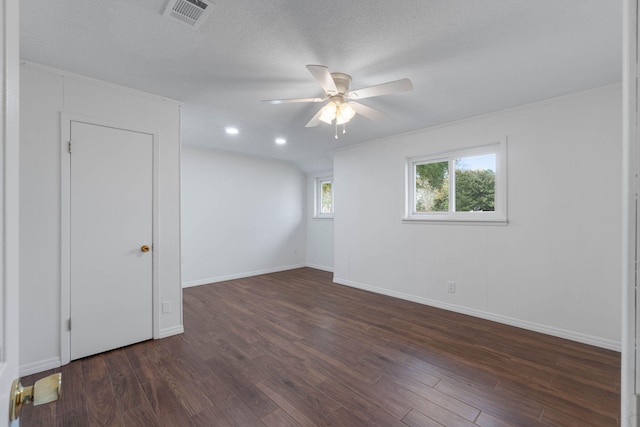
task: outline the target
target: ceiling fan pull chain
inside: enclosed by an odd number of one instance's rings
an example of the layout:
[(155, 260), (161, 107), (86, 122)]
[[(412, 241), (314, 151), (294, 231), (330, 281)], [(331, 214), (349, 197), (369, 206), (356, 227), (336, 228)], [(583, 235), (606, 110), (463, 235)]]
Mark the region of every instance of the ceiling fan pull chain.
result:
[(346, 134), (346, 123), (344, 123), (343, 126), (343, 132), (341, 133)]
[(336, 119), (335, 128), (335, 138), (337, 141), (338, 137), (338, 126), (337, 121)]

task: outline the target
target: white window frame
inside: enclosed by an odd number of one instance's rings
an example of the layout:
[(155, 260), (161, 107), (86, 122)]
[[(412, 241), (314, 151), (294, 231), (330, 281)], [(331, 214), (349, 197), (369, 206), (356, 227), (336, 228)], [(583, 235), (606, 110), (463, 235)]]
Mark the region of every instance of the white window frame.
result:
[[(435, 222), (458, 223), (482, 223), (507, 224), (507, 149), (506, 138), (495, 143), (420, 156), (406, 158), (406, 180), (405, 215), (402, 222)], [(496, 154), (495, 189), (495, 211), (473, 212), (455, 212), (455, 160), (459, 158), (477, 156), (487, 154)], [(415, 169), (417, 164), (449, 161), (449, 212), (415, 212)]]
[[(324, 176), (320, 177), (315, 177), (315, 189), (314, 218), (319, 219), (332, 219), (334, 216), (335, 205), (334, 188), (333, 176)], [(331, 185), (331, 213), (321, 213), (322, 201), (322, 184), (330, 181)]]

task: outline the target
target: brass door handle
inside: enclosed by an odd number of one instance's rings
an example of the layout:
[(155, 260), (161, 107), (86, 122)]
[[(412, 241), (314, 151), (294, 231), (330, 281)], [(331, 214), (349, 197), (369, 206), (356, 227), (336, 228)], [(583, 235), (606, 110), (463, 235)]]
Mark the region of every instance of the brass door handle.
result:
[(148, 245), (144, 245), (142, 246), (141, 246), (140, 250), (145, 253), (150, 251), (150, 247)]
[(61, 373), (57, 373), (41, 379), (37, 381), (33, 386), (23, 387), (18, 378), (14, 380), (12, 385), (10, 399), (10, 406), (9, 411), (10, 421), (16, 420), (19, 416), (24, 405), (33, 402), (34, 406), (45, 404), (58, 400), (61, 393)]

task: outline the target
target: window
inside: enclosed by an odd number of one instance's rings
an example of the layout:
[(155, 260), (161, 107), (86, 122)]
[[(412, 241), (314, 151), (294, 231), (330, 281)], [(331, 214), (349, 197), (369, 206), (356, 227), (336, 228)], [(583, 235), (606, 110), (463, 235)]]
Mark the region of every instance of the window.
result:
[(315, 200), (315, 218), (332, 218), (334, 213), (333, 190), (333, 179), (330, 175), (329, 177), (322, 177), (316, 178), (316, 187), (315, 191), (316, 195)]
[(506, 222), (506, 143), (502, 142), (490, 145), (407, 159), (407, 203), (405, 220), (412, 221)]

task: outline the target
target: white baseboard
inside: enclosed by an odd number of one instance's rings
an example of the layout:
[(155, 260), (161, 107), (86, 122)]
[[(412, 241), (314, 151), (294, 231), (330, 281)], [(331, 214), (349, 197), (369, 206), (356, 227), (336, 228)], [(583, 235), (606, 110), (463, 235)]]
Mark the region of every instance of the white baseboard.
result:
[(159, 330), (159, 336), (156, 338), (153, 339), (159, 339), (166, 338), (171, 336), (180, 334), (184, 333), (184, 326), (182, 325), (177, 325), (179, 326), (175, 326), (168, 328)]
[(306, 267), (306, 264), (295, 264), (297, 265), (292, 265), (259, 270), (239, 273), (223, 276), (208, 278), (185, 282), (182, 282), (182, 287), (184, 288), (208, 284), (237, 279), (272, 273)]
[[(19, 376), (27, 376), (48, 370), (57, 368), (62, 366), (61, 359), (60, 357), (54, 357), (52, 358), (46, 359), (39, 361), (26, 364), (19, 367)], [(171, 336), (184, 333), (184, 325), (180, 325), (160, 330), (160, 334), (157, 339), (165, 338)]]
[(324, 271), (329, 272), (334, 272), (333, 267), (324, 266), (308, 263), (307, 262), (306, 267), (307, 267)]
[(407, 294), (339, 278), (334, 277), (333, 281), (335, 283), (372, 292), (418, 303), (476, 317), (545, 334), (578, 342), (620, 352), (622, 347), (620, 342), (563, 329), (527, 321), (506, 316), (469, 308), (430, 299)]
[(61, 366), (61, 361), (60, 357), (55, 357), (35, 362), (33, 362), (19, 367), (19, 376), (25, 376), (34, 374), (48, 370), (57, 368)]

